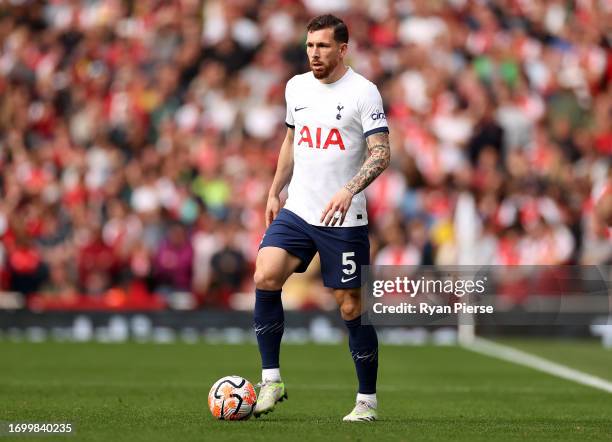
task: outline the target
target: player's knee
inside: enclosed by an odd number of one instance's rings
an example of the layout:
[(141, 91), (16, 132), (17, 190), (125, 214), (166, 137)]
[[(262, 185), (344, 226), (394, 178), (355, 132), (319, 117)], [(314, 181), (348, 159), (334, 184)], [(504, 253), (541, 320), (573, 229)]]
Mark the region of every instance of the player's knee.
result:
[(360, 316), (361, 312), (361, 300), (359, 294), (351, 293), (346, 293), (340, 305), (340, 309), (341, 315), (344, 320), (351, 320), (356, 318)]
[(257, 289), (266, 290), (281, 290), (284, 282), (278, 273), (273, 272), (268, 269), (261, 269), (257, 268), (254, 274), (254, 282)]
[(343, 302), (340, 308), (341, 312), (341, 315), (344, 320), (351, 320), (357, 318), (360, 314), (360, 306), (353, 302)]

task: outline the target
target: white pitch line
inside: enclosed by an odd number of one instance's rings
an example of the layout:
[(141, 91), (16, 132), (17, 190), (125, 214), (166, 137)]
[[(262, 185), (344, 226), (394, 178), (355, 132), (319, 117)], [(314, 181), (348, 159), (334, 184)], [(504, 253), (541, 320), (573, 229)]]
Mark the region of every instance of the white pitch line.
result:
[(603, 379), (549, 360), (500, 344), (476, 336), (471, 344), (464, 344), (463, 348), (482, 354), (532, 368), (558, 377), (601, 390), (612, 393), (612, 382)]

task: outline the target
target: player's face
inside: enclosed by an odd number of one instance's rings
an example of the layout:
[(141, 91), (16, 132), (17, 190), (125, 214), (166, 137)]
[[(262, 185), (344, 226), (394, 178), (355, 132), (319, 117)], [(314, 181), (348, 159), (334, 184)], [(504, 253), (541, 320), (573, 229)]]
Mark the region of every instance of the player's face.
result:
[(347, 44), (335, 41), (333, 37), (333, 29), (329, 28), (306, 33), (307, 37), (306, 46), (310, 67), (316, 79), (324, 79), (329, 76), (343, 59), (347, 49)]

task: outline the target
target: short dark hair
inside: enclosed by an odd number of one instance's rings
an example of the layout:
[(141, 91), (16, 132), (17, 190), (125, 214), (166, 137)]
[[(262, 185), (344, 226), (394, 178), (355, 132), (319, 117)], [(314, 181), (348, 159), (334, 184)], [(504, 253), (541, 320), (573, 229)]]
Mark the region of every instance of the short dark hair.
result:
[(333, 36), (335, 41), (341, 43), (348, 43), (349, 37), (348, 29), (345, 23), (339, 18), (330, 14), (326, 14), (324, 15), (320, 15), (315, 17), (310, 20), (307, 26), (307, 31), (312, 32), (323, 29), (329, 28), (333, 29)]

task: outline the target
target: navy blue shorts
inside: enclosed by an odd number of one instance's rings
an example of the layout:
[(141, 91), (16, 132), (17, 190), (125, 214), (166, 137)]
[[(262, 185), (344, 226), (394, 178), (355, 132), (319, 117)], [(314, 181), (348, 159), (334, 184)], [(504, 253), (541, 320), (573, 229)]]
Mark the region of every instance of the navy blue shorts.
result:
[(268, 247), (279, 247), (300, 259), (301, 263), (295, 272), (301, 273), (305, 271), (316, 253), (320, 255), (322, 279), (326, 287), (342, 289), (357, 288), (361, 287), (361, 266), (370, 264), (368, 229), (367, 225), (363, 226), (343, 227), (322, 227), (309, 224), (292, 212), (283, 208), (267, 229), (259, 248)]

